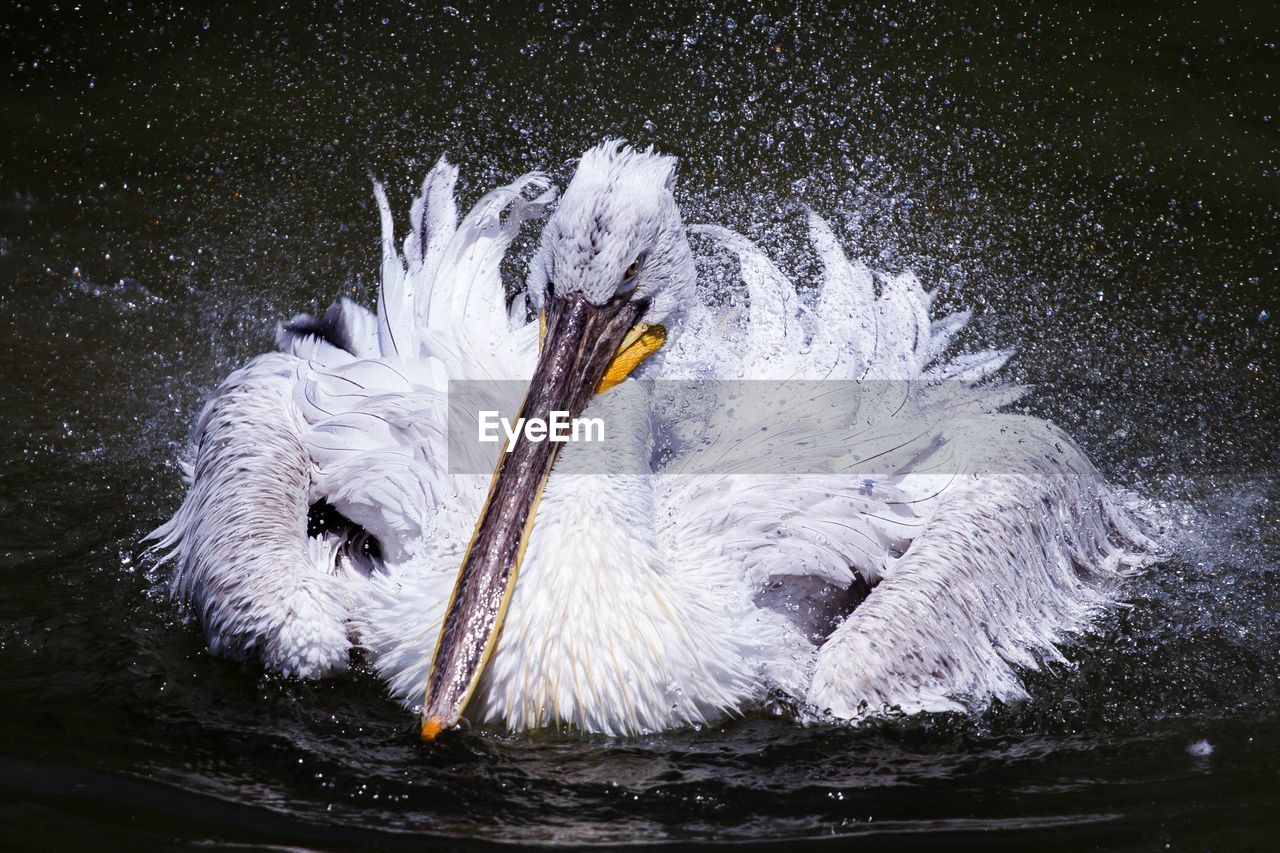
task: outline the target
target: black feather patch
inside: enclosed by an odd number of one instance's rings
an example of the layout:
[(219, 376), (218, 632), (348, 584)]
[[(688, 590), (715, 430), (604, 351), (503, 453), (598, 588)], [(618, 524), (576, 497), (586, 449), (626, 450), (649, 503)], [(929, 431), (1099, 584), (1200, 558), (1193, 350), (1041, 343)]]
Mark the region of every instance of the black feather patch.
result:
[(357, 355), (356, 346), (345, 306), (341, 300), (334, 302), (320, 319), (308, 314), (299, 314), (282, 326), (285, 332), (300, 336), (314, 336), (353, 355)]
[(308, 513), (307, 537), (328, 536), (339, 540), (338, 553), (345, 557), (348, 565), (367, 576), (382, 566), (383, 560), (382, 550), (376, 538), (361, 526), (352, 521), (322, 498), (310, 506)]

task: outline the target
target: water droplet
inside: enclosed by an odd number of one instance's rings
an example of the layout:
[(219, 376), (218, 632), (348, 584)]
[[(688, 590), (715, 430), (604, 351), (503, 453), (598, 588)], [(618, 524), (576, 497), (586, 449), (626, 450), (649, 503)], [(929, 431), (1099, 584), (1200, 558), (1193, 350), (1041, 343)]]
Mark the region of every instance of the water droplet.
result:
[(1186, 750), (1188, 754), (1197, 757), (1206, 757), (1212, 754), (1214, 748), (1207, 739), (1201, 739), (1189, 745)]

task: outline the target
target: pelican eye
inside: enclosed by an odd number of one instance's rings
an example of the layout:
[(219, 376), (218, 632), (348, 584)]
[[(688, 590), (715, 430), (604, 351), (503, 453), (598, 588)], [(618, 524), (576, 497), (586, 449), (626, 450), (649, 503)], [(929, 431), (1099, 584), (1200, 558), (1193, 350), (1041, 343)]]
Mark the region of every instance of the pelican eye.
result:
[(625, 271), (621, 282), (615, 291), (615, 295), (626, 295), (631, 293), (636, 288), (636, 277), (640, 267), (641, 260), (638, 256), (628, 267)]

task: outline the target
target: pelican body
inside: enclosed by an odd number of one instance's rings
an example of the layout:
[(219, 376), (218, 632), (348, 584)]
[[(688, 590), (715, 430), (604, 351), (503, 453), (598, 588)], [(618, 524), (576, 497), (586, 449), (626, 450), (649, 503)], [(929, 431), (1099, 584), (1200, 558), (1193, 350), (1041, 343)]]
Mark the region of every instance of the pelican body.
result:
[[(199, 415), (187, 499), (152, 536), (175, 565), (171, 590), (199, 616), (212, 652), (306, 679), (340, 673), (357, 647), (402, 704), (420, 714), (426, 741), (468, 719), (517, 731), (552, 726), (616, 736), (712, 722), (786, 696), (802, 716), (854, 719), (883, 712), (957, 710), (1025, 695), (1018, 672), (1063, 659), (1058, 646), (1114, 601), (1124, 577), (1156, 552), (1127, 509), (1129, 497), (1106, 484), (1070, 439), (1048, 422), (1004, 411), (1023, 391), (995, 379), (1009, 351), (949, 352), (969, 312), (933, 318), (930, 296), (911, 274), (879, 278), (847, 258), (827, 224), (812, 212), (807, 223), (824, 271), (818, 287), (800, 293), (766, 255), (738, 234), (713, 226), (685, 229), (674, 197), (675, 159), (608, 140), (585, 153), (561, 199), (545, 176), (532, 172), (488, 194), (459, 222), (454, 199), (456, 168), (440, 160), (411, 208), (409, 235), (397, 246), (386, 192), (375, 184), (382, 221), (382, 269), (376, 312), (342, 298), (321, 317), (299, 315), (278, 328), (279, 351), (257, 357), (225, 379)], [(526, 388), (517, 418), (594, 417), (609, 426), (608, 442), (537, 442), (524, 432), (503, 449), (450, 452), (450, 395), (461, 383), (513, 379)], [(658, 404), (662, 380), (790, 382), (786, 407), (822, 400), (821, 415), (767, 428), (734, 405), (706, 404), (709, 428)], [(745, 307), (699, 289), (688, 231), (736, 255), (747, 294)], [(498, 265), (521, 226), (552, 209), (522, 292), (508, 302)], [(768, 446), (688, 473), (698, 447), (737, 451)], [(842, 383), (877, 383), (889, 392), (845, 398)], [(846, 472), (876, 459), (875, 476)], [(752, 458), (768, 458), (767, 470), (745, 470)], [(819, 446), (829, 466), (811, 465)]]

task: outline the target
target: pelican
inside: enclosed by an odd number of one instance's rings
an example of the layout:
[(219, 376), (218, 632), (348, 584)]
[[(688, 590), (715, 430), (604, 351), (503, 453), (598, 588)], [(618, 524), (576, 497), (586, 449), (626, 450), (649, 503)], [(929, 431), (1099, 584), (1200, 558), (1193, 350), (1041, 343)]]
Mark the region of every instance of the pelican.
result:
[[(584, 153), (561, 198), (546, 176), (535, 171), (487, 194), (459, 222), (454, 193), (458, 170), (441, 158), (411, 206), (409, 235), (398, 245), (385, 189), (375, 182), (383, 257), (375, 312), (343, 297), (321, 316), (299, 315), (277, 328), (277, 349), (232, 372), (210, 397), (195, 425), (186, 497), (174, 516), (151, 534), (158, 555), (173, 562), (172, 592), (199, 617), (211, 652), (302, 679), (335, 675), (362, 660), (385, 680), (390, 694), (419, 716), (424, 741), (467, 722), (518, 731), (545, 727), (624, 737), (701, 724), (771, 706), (806, 720), (856, 720), (889, 712), (960, 711), (1026, 696), (1019, 673), (1065, 659), (1060, 647), (1116, 601), (1124, 579), (1156, 553), (1128, 493), (1109, 486), (1065, 433), (1046, 421), (1007, 410), (1025, 391), (995, 377), (1011, 351), (952, 352), (969, 311), (935, 317), (930, 295), (912, 274), (878, 275), (847, 257), (826, 221), (810, 211), (807, 227), (822, 270), (818, 284), (798, 290), (760, 248), (716, 225), (685, 228), (674, 196), (676, 159), (608, 139)], [(607, 441), (541, 442), (526, 429), (505, 447), (461, 442), (450, 399), (498, 380), (517, 382), (524, 396), (494, 407), (532, 422), (561, 413), (607, 424)], [(689, 235), (735, 259), (746, 291), (731, 298), (699, 286)], [(522, 291), (508, 301), (498, 266), (524, 222), (547, 218)], [(698, 389), (673, 408), (662, 383)]]

